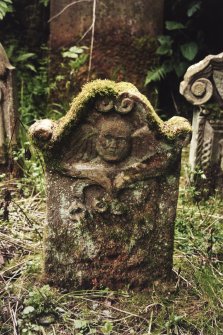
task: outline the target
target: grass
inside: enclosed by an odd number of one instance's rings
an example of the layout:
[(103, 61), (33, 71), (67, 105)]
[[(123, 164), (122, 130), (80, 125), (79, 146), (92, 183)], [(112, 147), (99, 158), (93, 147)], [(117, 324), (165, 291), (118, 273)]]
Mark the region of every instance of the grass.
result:
[(175, 230), (174, 277), (173, 282), (160, 286), (155, 283), (149, 292), (139, 293), (122, 291), (116, 292), (108, 290), (62, 292), (45, 284), (41, 278), (43, 229), (46, 222), (45, 214), (46, 212), (44, 196), (29, 188), (29, 192), (21, 192), (11, 180), (9, 184), (5, 182), (0, 185), (4, 193), (1, 205), (0, 215), (8, 220), (1, 220), (0, 231), (0, 335), (14, 335), (19, 334), (34, 335), (38, 334), (45, 335), (99, 334), (144, 335), (219, 335), (223, 334), (223, 249), (223, 232), (222, 228), (223, 216), (222, 201), (217, 196), (196, 204), (191, 201), (191, 188), (184, 185), (184, 179), (182, 177)]

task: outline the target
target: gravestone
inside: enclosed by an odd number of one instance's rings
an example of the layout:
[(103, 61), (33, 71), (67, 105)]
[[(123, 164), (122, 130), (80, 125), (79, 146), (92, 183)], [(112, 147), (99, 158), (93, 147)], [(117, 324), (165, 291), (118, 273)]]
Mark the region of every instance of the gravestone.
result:
[[(180, 93), (190, 102), (195, 106), (193, 114), (193, 121), (192, 125), (193, 131), (192, 139), (190, 149), (190, 165), (194, 175), (193, 179), (198, 192), (204, 197), (209, 196), (217, 189), (222, 196), (223, 178), (223, 91), (223, 53), (208, 56), (198, 63), (189, 67), (180, 86)], [(200, 174), (202, 170), (204, 174)]]
[(53, 96), (54, 102), (57, 100), (61, 103), (64, 97), (68, 97), (74, 92), (78, 92), (87, 79), (110, 79), (116, 81), (128, 81), (132, 83), (147, 94), (144, 84), (147, 72), (152, 67), (156, 66), (158, 59), (155, 52), (157, 48), (157, 42), (156, 37), (162, 33), (163, 25), (164, 0), (126, 0), (122, 1), (106, 0), (96, 0), (95, 18), (93, 14), (94, 1), (92, 0), (74, 2), (70, 0), (52, 0), (50, 11), (50, 46), (52, 50), (51, 55), (50, 70), (50, 74), (57, 76), (60, 63), (66, 64), (67, 59), (60, 56), (62, 47), (79, 46), (84, 46), (90, 48), (83, 53), (89, 55), (92, 38), (92, 32), (91, 28), (94, 21), (93, 51), (92, 55), (91, 70), (89, 74), (89, 57), (84, 61), (83, 54), (75, 64), (73, 68), (63, 66), (60, 71), (67, 79), (66, 81), (60, 80), (56, 94)]
[(0, 171), (2, 172), (7, 170), (8, 166), (12, 160), (12, 150), (16, 147), (17, 143), (18, 128), (17, 115), (17, 109), (14, 79), (14, 75), (15, 69), (10, 63), (4, 49), (0, 43)]
[[(95, 15), (95, 31), (96, 35), (100, 34), (106, 36), (110, 33), (112, 38), (117, 34), (125, 31), (131, 35), (143, 35), (156, 36), (161, 33), (163, 24), (163, 14), (164, 0), (159, 0), (155, 1), (149, 0), (126, 0), (113, 2), (113, 0), (97, 0)], [(91, 26), (93, 19), (93, 0), (83, 1), (78, 1), (72, 5), (73, 1), (69, 0), (52, 0), (50, 6), (51, 6), (50, 11), (50, 45), (53, 49), (70, 45), (76, 40), (81, 38)], [(102, 40), (106, 43), (106, 39)]]
[(84, 86), (82, 92), (74, 99), (66, 116), (55, 122), (48, 120), (37, 121), (30, 129), (30, 134), (36, 146), (40, 148), (45, 159), (46, 169), (48, 223), (45, 241), (45, 273), (49, 281), (63, 287), (76, 288), (96, 288), (107, 287), (114, 289), (129, 287), (135, 289), (147, 288), (155, 280), (165, 280), (171, 277), (174, 231), (174, 222), (177, 203), (181, 150), (191, 131), (189, 123), (181, 117), (174, 117), (165, 123), (157, 116), (150, 103), (132, 84), (123, 82), (117, 83), (107, 80), (96, 80)]

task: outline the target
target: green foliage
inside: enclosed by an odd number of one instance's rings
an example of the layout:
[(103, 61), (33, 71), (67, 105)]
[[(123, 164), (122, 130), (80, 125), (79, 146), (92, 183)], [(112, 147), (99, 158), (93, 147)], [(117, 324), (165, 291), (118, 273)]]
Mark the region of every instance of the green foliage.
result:
[(180, 22), (172, 21), (166, 21), (165, 24), (166, 29), (170, 31), (174, 30), (178, 30), (185, 29), (186, 27), (185, 25)]
[(12, 11), (12, 0), (0, 0), (0, 20), (4, 20), (3, 19), (7, 13), (13, 12)]
[[(180, 188), (180, 197), (178, 207), (175, 234), (174, 263), (174, 272), (173, 281), (169, 283), (155, 283), (150, 291), (137, 293), (123, 291), (113, 292), (108, 289), (102, 290), (83, 290), (64, 292), (51, 288), (47, 285), (41, 286), (38, 276), (40, 269), (41, 253), (33, 236), (33, 226), (31, 227), (32, 236), (29, 232), (30, 226), (16, 214), (14, 222), (3, 223), (4, 232), (8, 231), (7, 247), (10, 240), (15, 241), (21, 251), (21, 247), (29, 248), (31, 256), (23, 255), (15, 258), (8, 267), (9, 271), (5, 272), (6, 265), (0, 270), (6, 284), (6, 289), (0, 291), (0, 310), (4, 311), (2, 316), (0, 311), (0, 334), (13, 334), (13, 321), (9, 309), (17, 311), (16, 316), (20, 334), (33, 335), (74, 334), (78, 335), (105, 334), (161, 335), (168, 334), (197, 335), (195, 334), (218, 335), (223, 334), (222, 305), (223, 307), (222, 250), (223, 237), (222, 226), (223, 215), (222, 206), (222, 200), (215, 197), (198, 204), (191, 201), (191, 192), (190, 188)], [(34, 216), (39, 222), (39, 228), (42, 232), (42, 219), (40, 221), (41, 204), (31, 197), (22, 205), (30, 212), (30, 207), (37, 210), (32, 211)], [(4, 238), (0, 243), (4, 245)], [(36, 208), (37, 202), (40, 206)]]
[(181, 52), (184, 58), (190, 61), (192, 61), (194, 59), (198, 52), (198, 45), (194, 42), (190, 42), (188, 43), (182, 44), (180, 47)]
[(166, 77), (167, 72), (164, 66), (162, 67), (160, 67), (154, 68), (148, 71), (147, 74), (145, 81), (145, 85), (147, 85), (152, 82), (156, 82), (161, 80)]
[(21, 142), (21, 147), (12, 153), (13, 155), (13, 159), (23, 172), (23, 176), (17, 181), (17, 187), (20, 191), (22, 195), (26, 197), (30, 196), (30, 191), (31, 193), (34, 187), (36, 192), (40, 192), (43, 196), (45, 194), (44, 171), (44, 163), (42, 158), (39, 152), (38, 152), (33, 148), (32, 152), (30, 151), (31, 145), (30, 141), (27, 138), (27, 132), (23, 130), (23, 138)]
[(16, 75), (18, 91), (19, 118), (20, 128), (20, 148), (13, 152), (13, 159), (23, 172), (24, 177), (22, 181), (18, 181), (18, 187), (23, 188), (22, 193), (27, 197), (32, 187), (35, 187), (36, 191), (44, 194), (43, 162), (38, 152), (33, 150), (31, 154), (31, 144), (28, 137), (28, 128), (35, 120), (47, 117), (48, 112), (53, 119), (57, 117), (57, 112), (54, 108), (51, 110), (48, 104), (48, 100), (51, 88), (48, 79), (48, 49), (44, 46), (41, 47), (38, 54), (26, 49), (20, 49), (15, 41), (11, 41), (10, 45), (6, 50), (11, 63), (16, 67)]
[(103, 334), (106, 334), (110, 335), (113, 329), (113, 325), (111, 321), (110, 323), (109, 319), (108, 321), (105, 321), (105, 323), (101, 329), (101, 330)]
[(201, 6), (201, 1), (193, 1), (188, 8), (187, 13), (187, 15), (189, 18), (193, 16), (194, 14), (200, 10)]
[(33, 62), (37, 57), (36, 53), (28, 52), (25, 50), (18, 50), (16, 44), (11, 44), (7, 49), (7, 53), (8, 57), (13, 65), (16, 66), (18, 73), (18, 77), (20, 77), (22, 73), (27, 70), (32, 70), (30, 71), (36, 72), (36, 69), (34, 65), (33, 66)]
[(202, 39), (196, 37), (202, 32), (198, 31), (193, 31), (194, 23), (201, 7), (201, 1), (188, 1), (185, 8), (185, 3), (183, 0), (179, 0), (173, 7), (173, 12), (177, 6), (184, 5), (185, 11), (185, 15), (183, 22), (175, 21), (165, 21), (166, 34), (158, 37), (159, 46), (157, 48), (156, 53), (161, 57), (159, 66), (148, 71), (146, 76), (145, 85), (165, 79), (168, 75), (173, 74), (178, 78), (182, 77), (186, 70), (196, 59), (199, 49), (202, 48)]
[(71, 46), (67, 51), (63, 51), (62, 54), (63, 58), (67, 58), (69, 59), (69, 63), (68, 63), (71, 70), (71, 74), (75, 71), (76, 71), (83, 65), (87, 62), (89, 56), (85, 51), (89, 49), (85, 46), (77, 47), (79, 46)]
[(159, 55), (166, 55), (171, 56), (173, 52), (172, 49), (173, 39), (169, 36), (159, 36), (158, 39), (160, 46), (157, 48), (156, 53)]
[(43, 7), (47, 7), (49, 5), (50, 1), (51, 0), (39, 0), (39, 3), (43, 5), (45, 6)]
[(39, 331), (42, 331), (43, 328), (41, 324), (49, 324), (53, 323), (58, 315), (56, 311), (56, 307), (55, 292), (47, 284), (39, 288), (35, 287), (29, 291), (28, 297), (24, 301), (24, 307), (21, 313), (21, 319), (19, 320), (19, 324), (22, 334), (29, 335), (39, 334)]
[(45, 285), (41, 287), (34, 287), (33, 289), (29, 291), (28, 296), (24, 301), (24, 305), (25, 307), (22, 313), (26, 318), (26, 315), (32, 315), (32, 317), (36, 317), (42, 314), (43, 313), (50, 313), (55, 311), (55, 308), (56, 302), (54, 298), (55, 296), (55, 292), (48, 286), (50, 285)]
[(18, 85), (19, 93), (19, 106), (20, 118), (22, 122), (25, 126), (29, 126), (34, 120), (46, 115), (47, 109), (47, 103), (50, 89), (49, 86), (47, 70), (48, 64), (48, 49), (43, 45), (40, 50), (40, 54), (35, 53), (30, 51), (26, 49), (19, 49), (18, 44), (12, 42), (7, 49), (7, 53), (9, 58), (11, 62), (16, 68)]
[(87, 48), (85, 47), (81, 47), (74, 46), (70, 47), (68, 51), (66, 51), (62, 52), (63, 57), (65, 57), (73, 59), (77, 59), (81, 53), (82, 54), (85, 51), (83, 50)]

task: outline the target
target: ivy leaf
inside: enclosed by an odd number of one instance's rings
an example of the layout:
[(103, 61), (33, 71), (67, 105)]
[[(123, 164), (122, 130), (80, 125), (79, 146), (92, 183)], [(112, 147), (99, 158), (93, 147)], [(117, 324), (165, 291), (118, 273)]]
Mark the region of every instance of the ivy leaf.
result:
[(70, 53), (71, 52), (79, 54), (83, 53), (83, 48), (75, 46), (71, 47), (69, 49)]
[(159, 55), (172, 55), (173, 51), (172, 52), (172, 47), (173, 41), (171, 37), (167, 35), (163, 35), (158, 37), (158, 40), (160, 44), (161, 45), (157, 48), (156, 53)]
[(180, 49), (182, 54), (184, 58), (190, 61), (192, 61), (194, 59), (198, 52), (198, 45), (194, 42), (188, 42), (190, 43), (186, 43), (180, 46)]
[(185, 29), (186, 27), (185, 25), (179, 22), (173, 21), (166, 21), (165, 24), (166, 29), (171, 31), (174, 30), (178, 30)]
[(172, 36), (166, 35), (162, 35), (158, 37), (158, 40), (161, 45), (165, 44), (172, 45), (173, 41), (171, 37)]
[(67, 51), (62, 53), (63, 57), (72, 58), (73, 59), (77, 59), (78, 58), (78, 54), (70, 51)]
[(170, 55), (172, 54), (172, 50), (170, 46), (166, 44), (162, 44), (164, 45), (159, 46), (156, 51), (156, 54), (161, 55)]

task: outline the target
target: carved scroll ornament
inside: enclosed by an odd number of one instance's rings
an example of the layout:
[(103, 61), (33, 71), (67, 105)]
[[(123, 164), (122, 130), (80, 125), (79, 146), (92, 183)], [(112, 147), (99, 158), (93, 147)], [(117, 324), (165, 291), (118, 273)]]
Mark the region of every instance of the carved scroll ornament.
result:
[(197, 185), (197, 190), (201, 192), (205, 196), (213, 193), (216, 188), (222, 193), (222, 186), (223, 175), (221, 154), (222, 155), (221, 145), (223, 137), (223, 57), (223, 53), (220, 54), (208, 56), (198, 63), (189, 67), (180, 86), (180, 93), (185, 96), (186, 99), (194, 105), (200, 107), (194, 109), (193, 116), (193, 121), (192, 125), (193, 129), (193, 133), (190, 148), (190, 164), (192, 171), (196, 171), (197, 168), (205, 173), (206, 179), (200, 180), (195, 174), (195, 179), (198, 180)]
[(209, 101), (212, 97), (216, 98), (218, 102), (222, 107), (223, 103), (223, 91), (222, 87), (223, 75), (223, 53), (217, 55), (210, 55), (206, 57), (198, 63), (189, 67), (185, 75), (183, 80), (180, 85), (180, 93), (190, 102), (194, 105), (200, 105), (204, 104)]

